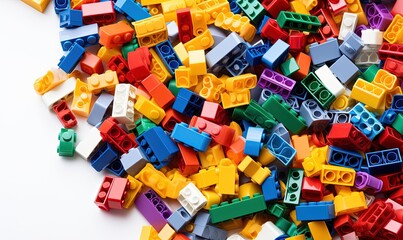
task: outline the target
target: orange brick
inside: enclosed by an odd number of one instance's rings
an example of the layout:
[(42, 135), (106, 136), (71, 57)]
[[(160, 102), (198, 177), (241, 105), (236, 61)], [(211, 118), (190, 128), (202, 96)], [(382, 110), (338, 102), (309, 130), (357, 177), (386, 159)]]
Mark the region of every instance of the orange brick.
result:
[(292, 144), (296, 151), (295, 160), (300, 163), (302, 163), (303, 162), (305, 158), (310, 156), (310, 152), (309, 139), (307, 135), (305, 134), (300, 136), (296, 135), (293, 135), (292, 138)]

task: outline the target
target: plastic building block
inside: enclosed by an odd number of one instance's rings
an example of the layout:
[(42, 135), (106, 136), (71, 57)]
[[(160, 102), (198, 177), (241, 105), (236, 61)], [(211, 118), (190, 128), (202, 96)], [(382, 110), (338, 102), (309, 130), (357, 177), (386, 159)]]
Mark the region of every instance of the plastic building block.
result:
[(317, 102), (312, 99), (308, 99), (308, 100), (303, 101), (299, 110), (300, 110), (299, 114), (304, 118), (307, 125), (310, 130), (311, 128), (313, 132), (320, 132), (324, 130), (327, 126), (330, 121), (330, 119), (326, 113), (318, 106)]
[(181, 88), (190, 88), (197, 85), (198, 83), (198, 77), (195, 75), (192, 76), (190, 72), (190, 68), (184, 66), (180, 66), (175, 70), (176, 86), (176, 87)]
[(383, 40), (383, 32), (378, 30), (379, 29), (367, 29), (361, 31), (361, 38), (363, 42), (366, 46), (374, 47), (379, 46), (382, 44)]
[[(80, 10), (75, 10), (64, 8), (66, 9), (61, 9), (62, 11), (61, 10), (59, 14), (60, 20), (60, 27), (63, 28), (63, 27), (68, 28), (79, 27), (83, 25), (82, 16), (82, 11)], [(68, 4), (68, 0), (64, 1)]]
[(182, 143), (186, 146), (190, 147), (196, 150), (197, 151), (206, 151), (207, 148), (211, 141), (211, 139), (208, 133), (202, 132), (203, 133), (198, 133), (198, 129), (196, 128), (188, 128), (188, 125), (185, 123), (178, 123), (180, 124), (176, 124), (171, 134), (171, 137), (176, 141)]
[(267, 167), (262, 167), (260, 163), (255, 161), (251, 158), (251, 157), (247, 156), (239, 163), (238, 168), (238, 170), (244, 173), (246, 176), (251, 178), (253, 182), (254, 182), (260, 185), (263, 183), (266, 178), (270, 176), (271, 172)]
[(97, 54), (98, 58), (99, 56), (103, 62), (108, 63), (112, 57), (120, 55), (122, 55), (122, 52), (121, 52), (119, 47), (117, 47), (109, 49), (103, 46), (98, 50)]
[(239, 177), (237, 172), (237, 168), (230, 159), (226, 158), (220, 160), (220, 162), (218, 166), (218, 171), (219, 175), (218, 182), (214, 190), (220, 194), (234, 195), (238, 193), (239, 187), (239, 182), (238, 184)]
[(280, 39), (283, 41), (286, 41), (288, 37), (288, 33), (285, 30), (281, 29), (276, 20), (272, 19), (269, 19), (263, 26), (261, 30), (261, 36), (268, 39), (271, 43), (273, 43)]
[(116, 120), (111, 117), (110, 117), (104, 121), (99, 127), (99, 132), (100, 130), (102, 138), (105, 142), (106, 141), (112, 145), (119, 153), (124, 153), (128, 152), (131, 148), (136, 147), (138, 146), (137, 142), (128, 135), (118, 124)]
[(27, 4), (38, 11), (42, 13), (44, 12), (50, 2), (50, 0), (23, 0), (21, 1)]
[(224, 13), (222, 12), (217, 15), (215, 22), (215, 26), (216, 26), (225, 30), (229, 30), (238, 33), (241, 37), (245, 39), (245, 41), (251, 42), (253, 39), (256, 33), (256, 29), (251, 23), (250, 25), (249, 19), (247, 16), (243, 16), (239, 14), (235, 14), (231, 12)]
[(159, 124), (165, 116), (165, 111), (156, 104), (142, 96), (143, 95), (137, 95), (136, 97), (136, 101), (134, 105), (134, 109), (141, 113), (156, 124)]
[[(136, 87), (138, 87), (140, 82), (148, 76), (150, 75), (151, 54), (147, 47), (141, 47), (139, 48), (138, 48), (134, 51), (128, 53), (128, 60), (127, 60), (130, 71), (129, 72), (130, 78), (128, 78), (129, 82), (135, 86)], [(129, 81), (132, 80), (131, 82)]]
[(291, 141), (292, 145), (296, 151), (295, 158), (296, 161), (298, 162), (302, 162), (305, 158), (310, 156), (309, 139), (307, 135), (305, 134), (300, 136), (296, 135), (291, 136)]
[(234, 199), (231, 203), (223, 202), (219, 205), (215, 205), (211, 206), (209, 213), (210, 213), (212, 223), (216, 223), (225, 221), (230, 219), (235, 218), (241, 217), (246, 215), (261, 211), (266, 209), (266, 205), (264, 200), (263, 195), (257, 193), (252, 196), (254, 197), (245, 196), (240, 199)]
[(164, 84), (159, 81), (157, 77), (156, 77), (152, 74), (149, 75), (149, 76), (144, 79), (141, 83), (145, 88), (149, 94), (153, 97), (153, 99), (160, 107), (165, 108), (166, 108), (174, 102), (175, 98), (174, 96)]
[(358, 15), (354, 13), (345, 12), (344, 14), (343, 12), (343, 17), (338, 38), (340, 40), (344, 40), (344, 36), (345, 38), (347, 34), (349, 32), (354, 32), (354, 30), (357, 24), (358, 20)]
[(105, 92), (102, 92), (95, 102), (87, 119), (88, 123), (94, 126), (101, 122), (106, 116), (107, 111), (110, 107), (113, 100), (113, 96)]
[(297, 72), (300, 68), (297, 63), (295, 59), (293, 58), (291, 58), (289, 59), (280, 65), (281, 70), (284, 75), (288, 77), (289, 76)]
[(384, 131), (379, 135), (379, 144), (382, 146), (386, 148), (399, 148), (399, 150), (402, 150), (403, 139), (399, 132), (397, 132), (394, 128), (387, 126), (386, 126)]
[(170, 162), (173, 158), (178, 152), (179, 150), (177, 146), (169, 137), (163, 130), (161, 127), (157, 126), (146, 131), (136, 138), (140, 148), (147, 158), (155, 167), (159, 169)]
[(250, 101), (250, 91), (247, 89), (237, 92), (227, 92), (221, 93), (222, 104), (224, 109), (242, 106), (248, 104)]
[(355, 230), (353, 228), (353, 223), (352, 218), (348, 215), (343, 215), (337, 217), (334, 222), (334, 227), (337, 233), (341, 236), (343, 236)]
[(262, 61), (264, 65), (268, 67), (270, 69), (275, 69), (280, 66), (281, 63), (286, 59), (288, 55), (288, 51), (290, 46), (285, 42), (283, 40), (279, 39), (274, 43), (262, 57)]
[(262, 140), (263, 141), (265, 137), (264, 130), (263, 128), (249, 127), (247, 131), (245, 146), (245, 151), (244, 149), (245, 154), (258, 157), (263, 146)]
[(280, 74), (274, 71), (269, 69), (265, 69), (261, 75), (258, 82), (258, 86), (262, 88), (268, 89), (272, 92), (281, 96), (285, 99), (287, 99), (296, 83), (295, 81)]
[(104, 68), (102, 64), (102, 60), (97, 56), (91, 53), (87, 52), (86, 51), (83, 57), (80, 62), (80, 68), (86, 73), (90, 75), (96, 73), (100, 74), (104, 72)]
[(177, 18), (178, 30), (178, 34), (180, 42), (185, 43), (189, 41), (194, 37), (193, 34), (193, 28), (192, 19), (190, 11), (190, 9), (186, 8), (182, 9), (180, 9), (176, 10)]
[(59, 156), (71, 157), (74, 156), (76, 139), (76, 134), (74, 130), (73, 129), (69, 129), (61, 128), (61, 130), (58, 136), (59, 144), (57, 148), (57, 153), (58, 151)]
[(89, 91), (95, 94), (97, 94), (104, 90), (113, 92), (115, 88), (115, 86), (119, 83), (116, 72), (115, 71), (107, 70), (105, 73), (101, 74), (92, 74), (91, 76), (87, 78), (88, 86)]
[(191, 120), (189, 124), (190, 127), (194, 127), (198, 128), (199, 131), (202, 132), (208, 133), (211, 137), (213, 141), (226, 147), (230, 146), (234, 137), (235, 131), (229, 127), (224, 125), (222, 126), (216, 124), (212, 122), (205, 120), (202, 118), (195, 116), (191, 119)]
[(152, 227), (154, 226), (143, 226), (142, 229), (141, 233), (140, 238), (146, 240), (160, 240), (159, 236), (158, 238), (158, 232)]
[(375, 76), (373, 81), (370, 83), (374, 84), (379, 87), (383, 88), (387, 93), (393, 91), (393, 89), (397, 87), (398, 84), (396, 76), (390, 73), (383, 69), (380, 69)]
[[(342, 111), (340, 109), (343, 109), (343, 111), (346, 107), (346, 105), (343, 105), (343, 107), (338, 110), (334, 110), (327, 111), (328, 116), (330, 117), (331, 121), (332, 124), (337, 123), (349, 123), (351, 118), (351, 117), (348, 112)], [(338, 105), (337, 104), (333, 104), (334, 108), (337, 109)], [(337, 103), (337, 101), (334, 102)], [(345, 104), (344, 102), (343, 104)]]
[(296, 134), (297, 134), (305, 128), (306, 128), (306, 124), (304, 119), (300, 116), (297, 116), (296, 112), (295, 111), (290, 109), (291, 108), (287, 103), (283, 102), (282, 102), (281, 98), (277, 95), (273, 95), (268, 98), (268, 99), (262, 106), (267, 112), (273, 115), (275, 119), (284, 124), (284, 125), (291, 133)]
[(296, 13), (292, 12), (282, 11), (278, 14), (277, 21), (278, 23), (281, 28), (291, 29), (296, 30), (310, 32), (317, 33), (321, 25), (321, 23), (318, 18), (317, 16)]
[(41, 95), (42, 95), (52, 89), (63, 83), (68, 77), (66, 73), (62, 70), (60, 69), (52, 68), (52, 69), (48, 71), (45, 75), (40, 77), (35, 80), (34, 84), (34, 88), (37, 93)]
[(205, 57), (204, 50), (192, 50), (194, 51), (189, 51), (189, 62), (190, 74), (193, 75), (202, 75), (207, 73), (206, 62)]
[(403, 44), (392, 44), (384, 42), (378, 51), (378, 55), (380, 60), (386, 60), (387, 57), (390, 57), (400, 61), (403, 61)]
[(170, 197), (177, 197), (177, 195), (174, 191), (173, 186), (171, 182), (163, 173), (155, 169), (152, 164), (148, 163), (147, 163), (145, 167), (135, 176), (135, 178), (142, 182), (145, 185), (153, 189), (159, 196), (163, 198)]
[(304, 161), (302, 164), (306, 176), (308, 177), (319, 176), (322, 168), (322, 166), (325, 162), (327, 157), (327, 154), (328, 146), (325, 146), (321, 148), (317, 148), (311, 151), (311, 156), (304, 159)]
[(323, 221), (317, 221), (313, 222), (309, 222), (308, 225), (309, 228), (313, 238), (316, 239), (331, 240), (332, 238), (331, 234), (330, 234), (325, 222)]
[(118, 158), (118, 154), (115, 150), (111, 148), (110, 144), (106, 143), (104, 143), (100, 148), (96, 150), (90, 160), (91, 164), (91, 165), (95, 170), (99, 172), (103, 170)]
[(150, 17), (143, 19), (145, 20), (136, 21), (132, 23), (134, 27), (136, 33), (136, 37), (138, 42), (140, 46), (146, 46), (151, 47), (168, 39), (167, 29), (164, 18), (162, 14), (157, 14), (157, 15)]
[(151, 225), (158, 231), (162, 229), (167, 222), (167, 219), (171, 216), (172, 212), (153, 190), (150, 189), (146, 192), (138, 196), (135, 202), (137, 208)]
[(75, 88), (76, 82), (76, 80), (73, 76), (65, 81), (49, 91), (48, 91), (42, 95), (42, 100), (46, 106), (50, 109), (58, 102), (62, 100), (68, 99), (73, 93)]
[(343, 195), (339, 194), (334, 198), (335, 212), (336, 216), (340, 216), (346, 214), (350, 214), (358, 212), (367, 209), (367, 205), (364, 193), (362, 192), (351, 192), (349, 189), (347, 193)]
[(277, 18), (280, 12), (280, 11), (284, 11), (290, 8), (290, 4), (288, 1), (278, 0), (265, 0), (261, 3), (263, 6), (267, 11), (273, 18)]
[(167, 221), (172, 228), (177, 232), (182, 228), (188, 223), (189, 223), (192, 218), (186, 210), (182, 207), (180, 207), (174, 212), (172, 214), (167, 220)]
[(126, 195), (128, 190), (130, 186), (128, 179), (124, 178), (115, 177), (111, 177), (105, 176), (102, 184), (95, 201), (96, 205), (102, 209), (108, 211), (111, 209), (122, 209), (124, 204)]
[(403, 37), (403, 32), (401, 29), (402, 25), (403, 26), (402, 22), (403, 18), (401, 15), (397, 14), (393, 17), (393, 18), (392, 22), (389, 24), (385, 32), (384, 33), (384, 39), (388, 42), (394, 44), (392, 43), (396, 43), (400, 44), (403, 43), (403, 40), (401, 40), (402, 35)]
[(167, 23), (166, 28), (167, 26), (168, 39), (169, 41), (174, 42), (178, 40), (179, 35), (179, 31), (178, 26), (175, 21), (170, 21), (172, 22)]
[(394, 215), (394, 211), (391, 203), (386, 203), (382, 201), (376, 201), (364, 212), (359, 216), (358, 220), (353, 224), (355, 231), (359, 237), (365, 237), (374, 238), (378, 233), (387, 223)]
[(61, 58), (58, 64), (59, 68), (68, 73), (71, 73), (78, 63), (83, 55), (85, 51), (83, 47), (82, 47), (77, 43), (75, 42), (67, 52), (66, 55)]
[(320, 181), (320, 179), (316, 178), (314, 178), (304, 177), (302, 184), (301, 196), (304, 200), (309, 201), (320, 201), (323, 199), (324, 191), (324, 186)]
[(298, 205), (300, 200), (300, 196), (302, 188), (302, 184), (304, 171), (301, 169), (290, 169), (288, 172), (286, 190), (283, 202), (287, 204)]
[(86, 160), (90, 160), (95, 152), (102, 142), (102, 138), (100, 134), (100, 131), (95, 127), (93, 127), (83, 139), (77, 144), (76, 149), (76, 153)]
[(297, 213), (297, 220), (302, 221), (324, 221), (331, 220), (336, 217), (335, 216), (334, 210), (334, 206), (333, 202), (307, 202), (303, 203), (300, 203), (297, 207), (296, 205), (295, 209)]
[(76, 86), (73, 94), (73, 98), (71, 106), (71, 110), (77, 115), (79, 115), (84, 117), (88, 117), (90, 110), (90, 106), (92, 97), (92, 93), (90, 91), (89, 93), (88, 84), (81, 81), (81, 80), (77, 79), (76, 84)]
[(343, 55), (334, 63), (329, 67), (332, 72), (343, 84), (347, 84), (357, 79), (361, 73), (358, 67), (349, 59), (344, 55)]
[(99, 24), (110, 24), (116, 21), (116, 14), (114, 8), (113, 2), (111, 1), (106, 1), (102, 2), (98, 2), (82, 4), (81, 9), (82, 9), (83, 23), (87, 25), (88, 24), (98, 23)]
[(72, 128), (77, 125), (77, 120), (75, 116), (71, 111), (66, 102), (66, 101), (63, 100), (59, 102), (52, 107), (53, 110), (56, 114), (59, 120), (62, 124), (64, 128)]
[(341, 148), (333, 146), (330, 146), (330, 150), (328, 162), (329, 164), (338, 166), (354, 168), (357, 172), (358, 171), (360, 170), (363, 159), (363, 158), (359, 152), (353, 151), (345, 150)]
[(112, 48), (114, 47), (121, 46), (124, 44), (132, 41), (134, 35), (134, 31), (127, 22), (123, 21), (119, 21), (119, 22), (100, 27), (99, 30), (100, 40), (99, 38), (99, 43), (108, 48)]
[(215, 123), (228, 123), (228, 118), (225, 111), (220, 104), (207, 101), (205, 101), (203, 105), (202, 112), (201, 110), (200, 117), (201, 117), (207, 120), (211, 121)]
[(392, 123), (392, 127), (398, 132), (401, 134), (403, 133), (403, 116), (400, 112), (396, 117), (395, 121)]
[(313, 65), (320, 65), (324, 63), (338, 59), (338, 58), (342, 56), (339, 50), (339, 45), (336, 38), (329, 38), (325, 40), (327, 41), (320, 44), (316, 43), (311, 44), (309, 47), (309, 51), (312, 61)]
[(188, 183), (179, 193), (178, 200), (179, 202), (191, 216), (193, 216), (200, 210), (204, 207), (207, 202), (206, 198), (205, 198), (197, 187), (192, 183)]
[(236, 0), (236, 2), (238, 5), (246, 15), (247, 16), (255, 23), (259, 23), (263, 17), (264, 13), (265, 15), (265, 10), (261, 4), (256, 0)]
[(395, 75), (397, 77), (403, 77), (403, 71), (402, 67), (403, 61), (399, 61), (395, 59), (391, 58), (387, 57), (389, 58), (386, 58), (383, 69), (390, 73), (391, 74)]
[(189, 116), (198, 115), (201, 110), (202, 106), (204, 103), (204, 99), (191, 91), (183, 88), (181, 88), (172, 107), (175, 110), (187, 116)]
[(300, 80), (304, 79), (308, 74), (310, 70), (311, 63), (311, 59), (310, 56), (302, 52), (299, 52), (296, 56), (295, 58), (296, 62), (300, 69), (291, 76), (293, 79)]
[(377, 118), (375, 118), (374, 114), (365, 109), (364, 105), (362, 103), (358, 103), (352, 110), (351, 108), (350, 115), (352, 116), (351, 121), (358, 129), (362, 132), (371, 140), (381, 132), (385, 129), (384, 128)]
[[(317, 10), (313, 15), (317, 16), (322, 25), (319, 29), (320, 37), (321, 35), (321, 40), (324, 40), (330, 38), (337, 38), (339, 34), (339, 29), (336, 24), (332, 17), (332, 16), (329, 10), (324, 8), (322, 8)], [(332, 2), (329, 2), (329, 6), (332, 10), (332, 6), (334, 6)], [(342, 1), (338, 1), (338, 3), (341, 3), (345, 1), (340, 0)]]
[(284, 238), (281, 238), (285, 236), (283, 231), (270, 221), (268, 221), (262, 225), (262, 229), (259, 233), (255, 239), (258, 240), (271, 240), (282, 239)]
[(379, 29), (380, 31), (384, 31), (389, 26), (392, 21), (393, 17), (392, 15), (387, 8), (383, 3), (378, 4), (372, 3), (370, 3), (365, 6), (365, 13), (367, 17), (370, 27), (374, 29)]
[(138, 21), (149, 18), (151, 16), (145, 8), (141, 7), (141, 6), (138, 2), (129, 0), (117, 0), (114, 5), (115, 9), (118, 9), (118, 11), (123, 13), (133, 20)]
[(296, 150), (288, 143), (276, 133), (272, 133), (267, 143), (267, 147), (270, 151), (283, 165), (287, 166), (290, 164), (296, 153)]
[(379, 69), (378, 68), (375, 64), (374, 64), (369, 67), (368, 67), (366, 71), (362, 73), (362, 75), (363, 79), (367, 81), (368, 82), (372, 82), (375, 77), (376, 74)]
[(218, 183), (218, 172), (215, 167), (212, 167), (207, 170), (206, 169), (202, 169), (196, 174), (190, 176), (190, 178), (194, 183), (195, 181), (196, 186), (200, 189), (206, 188), (210, 186), (214, 185)]
[(134, 176), (138, 174), (144, 166), (148, 163), (148, 161), (146, 157), (141, 150), (137, 147), (138, 148), (133, 148), (128, 151), (128, 153), (123, 154), (120, 158), (120, 160), (125, 170), (129, 175)]
[(355, 176), (356, 172), (352, 169), (344, 167), (335, 166), (327, 165), (322, 165), (321, 176), (321, 182), (325, 184), (329, 184), (347, 186), (353, 186), (354, 184)]
[(368, 190), (371, 192), (376, 193), (382, 190), (383, 182), (375, 177), (374, 177), (367, 173), (363, 172), (357, 172), (356, 175), (355, 183), (354, 184), (355, 188), (359, 189), (360, 190)]
[(366, 155), (367, 162), (369, 174), (374, 175), (386, 174), (393, 173), (399, 171), (402, 167), (402, 162), (400, 152), (398, 148), (392, 148), (394, 149), (390, 149), (373, 152), (367, 152)]
[(129, 208), (133, 205), (134, 201), (137, 196), (137, 194), (141, 191), (143, 184), (132, 176), (127, 176), (127, 178), (130, 184), (130, 186), (127, 192), (124, 203), (123, 208)]

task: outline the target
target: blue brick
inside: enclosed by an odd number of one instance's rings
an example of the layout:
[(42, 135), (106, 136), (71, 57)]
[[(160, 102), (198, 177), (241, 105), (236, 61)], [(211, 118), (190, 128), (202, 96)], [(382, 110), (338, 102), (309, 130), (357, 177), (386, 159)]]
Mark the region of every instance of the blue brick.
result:
[(282, 163), (286, 166), (288, 166), (292, 161), (296, 153), (296, 151), (293, 147), (277, 134), (276, 133), (272, 133), (267, 143), (267, 147), (274, 156)]
[(183, 88), (181, 88), (178, 93), (174, 102), (172, 108), (176, 111), (183, 114), (183, 115), (191, 117), (195, 115), (199, 115), (202, 109), (205, 99), (201, 97), (197, 94), (187, 89)]
[(336, 110), (331, 110), (327, 111), (327, 114), (330, 119), (330, 123), (332, 124), (337, 123), (347, 123), (351, 122), (351, 116), (348, 112)]
[(189, 214), (185, 209), (184, 207), (181, 207), (174, 212), (172, 214), (167, 220), (167, 221), (172, 228), (177, 232), (184, 226), (188, 223), (189, 223), (192, 218)]
[(200, 232), (199, 236), (205, 239), (224, 240), (228, 239), (227, 238), (227, 231), (221, 229), (217, 227), (209, 225), (203, 226), (195, 225), (194, 228), (193, 233), (198, 232)]
[(139, 147), (145, 155), (149, 161), (153, 164), (156, 169), (160, 169), (168, 164), (175, 156), (179, 151), (178, 147), (172, 140), (164, 131), (161, 127), (157, 126), (146, 131), (135, 139), (139, 142)]
[(270, 18), (268, 16), (264, 15), (263, 18), (260, 23), (258, 27), (257, 32), (257, 33), (255, 34), (260, 35), (264, 26)]
[(302, 102), (294, 96), (291, 95), (286, 99), (285, 100), (291, 107), (294, 111), (298, 113), (300, 112), (300, 108), (301, 108), (300, 104), (302, 104)]
[(82, 16), (82, 11), (80, 10), (76, 10), (68, 9), (60, 12), (59, 16), (60, 20), (60, 28), (66, 27), (65, 28), (79, 27), (83, 25)]
[(335, 62), (330, 66), (330, 69), (335, 76), (344, 84), (348, 84), (350, 82), (354, 81), (359, 77), (361, 73), (358, 67), (349, 59), (344, 55), (343, 55)]
[(107, 113), (108, 109), (110, 109), (111, 104), (114, 98), (113, 95), (110, 94), (106, 92), (102, 92), (95, 102), (89, 115), (87, 119), (87, 122), (93, 126), (94, 126), (101, 122), (108, 117), (109, 117), (110, 113), (108, 115)]
[(288, 143), (290, 143), (290, 136), (289, 132), (282, 123), (279, 123), (270, 130), (272, 131), (270, 132), (275, 133), (283, 139)]
[(297, 82), (294, 87), (292, 91), (291, 92), (290, 96), (293, 96), (302, 101), (306, 100), (308, 96), (308, 93), (304, 86), (299, 82)]
[(95, 22), (94, 24), (87, 25), (79, 27), (72, 29), (64, 29), (59, 32), (59, 38), (63, 51), (66, 51), (70, 49), (74, 43), (78, 43), (81, 47), (86, 47), (98, 44), (99, 38), (98, 30), (98, 26)]
[(381, 116), (379, 120), (384, 125), (392, 125), (395, 120), (397, 116), (397, 112), (393, 109), (390, 108), (390, 109), (385, 110), (385, 111)]
[(54, 0), (54, 9), (56, 14), (58, 14), (63, 11), (69, 9), (70, 9), (70, 0)]
[(95, 170), (99, 172), (106, 168), (109, 165), (115, 160), (118, 158), (118, 153), (108, 144), (110, 143), (104, 143), (97, 151), (92, 157), (90, 161), (92, 166)]
[(131, 0), (117, 0), (114, 5), (114, 7), (118, 12), (122, 13), (131, 19), (137, 21), (145, 19), (151, 17), (151, 15), (148, 11), (147, 8), (142, 7), (138, 2)]
[(261, 92), (260, 97), (258, 101), (258, 104), (261, 105), (273, 94), (269, 89), (263, 89)]
[(59, 69), (60, 68), (67, 73), (71, 73), (74, 69), (85, 52), (85, 49), (78, 44), (79, 43), (74, 43), (72, 47), (68, 50), (67, 54), (61, 58), (58, 64)]
[(186, 146), (192, 148), (196, 151), (205, 152), (207, 149), (211, 141), (210, 135), (204, 132), (199, 133), (197, 128), (188, 128), (188, 124), (184, 123), (177, 123), (174, 128), (171, 134), (171, 137), (176, 141), (182, 143)]
[(369, 170), (369, 174), (374, 175), (380, 175), (398, 172), (401, 171), (402, 167), (402, 161), (400, 153), (400, 150), (397, 148), (392, 148), (394, 149), (390, 149), (372, 152), (367, 152), (366, 155), (367, 165)]
[(170, 42), (171, 41), (165, 41), (156, 45), (155, 48), (159, 56), (170, 73), (172, 75), (174, 75), (175, 71), (178, 67), (183, 65)]
[(358, 35), (357, 35), (353, 32), (348, 32), (344, 39), (343, 43), (341, 44), (339, 48), (342, 53), (350, 59), (353, 60), (355, 59), (364, 47), (364, 43)]
[(133, 148), (131, 149), (120, 157), (120, 160), (125, 170), (129, 175), (134, 176), (138, 174), (145, 166), (148, 162), (147, 158), (140, 149), (140, 148), (136, 147), (138, 148)]
[(240, 55), (227, 65), (225, 67), (228, 72), (231, 76), (237, 76), (241, 74), (249, 67), (249, 63), (246, 61), (245, 56), (246, 55)]
[(265, 137), (264, 130), (263, 128), (255, 127), (248, 127), (247, 132), (245, 140), (246, 140), (245, 144), (244, 153), (248, 155), (255, 156), (255, 157), (259, 156), (261, 150), (263, 146), (263, 141)]
[(278, 178), (278, 174), (276, 169), (274, 169), (270, 168), (271, 172), (271, 175), (267, 178), (265, 180), (262, 184), (262, 191), (264, 198), (266, 202), (274, 200), (278, 200), (282, 198), (282, 196)]
[(277, 69), (280, 65), (283, 62), (287, 59), (290, 46), (286, 43), (280, 39), (278, 39), (269, 49), (263, 56), (262, 59), (263, 64), (267, 67), (272, 70)]
[(250, 64), (248, 65), (255, 66), (261, 64), (263, 55), (267, 52), (270, 46), (269, 47), (269, 43), (266, 43), (266, 44), (255, 46), (249, 47), (246, 51), (246, 61)]
[(329, 38), (326, 40), (327, 41), (320, 44), (316, 43), (312, 43), (309, 47), (309, 51), (312, 61), (313, 65), (320, 65), (330, 61), (332, 61), (337, 59), (342, 56), (339, 50), (339, 45), (337, 39), (333, 38)]
[(351, 120), (351, 121), (355, 127), (356, 127), (362, 132), (371, 140), (372, 140), (380, 133), (384, 130), (384, 128), (377, 118), (376, 119), (375, 115), (367, 110), (362, 103), (358, 103), (354, 108), (350, 110)]
[(312, 99), (310, 99), (303, 101), (300, 110), (299, 114), (304, 118), (307, 125), (309, 129), (310, 129), (314, 132), (319, 132), (324, 130), (327, 126), (331, 119), (328, 117), (327, 113), (325, 113), (323, 109), (320, 108), (316, 101)]
[(399, 113), (403, 113), (403, 95), (397, 94), (393, 96), (392, 103), (390, 108), (394, 110), (395, 112)]
[(230, 11), (235, 14), (237, 14), (241, 13), (241, 9), (236, 2), (236, 0), (229, 0)]
[(296, 207), (296, 216), (297, 220), (302, 221), (322, 221), (331, 220), (335, 218), (335, 213), (334, 206), (333, 202), (329, 202), (323, 201), (325, 202), (302, 202), (297, 206)]
[(353, 168), (354, 170), (359, 171), (364, 158), (362, 157), (360, 153), (355, 151), (345, 150), (341, 148), (333, 146), (330, 146), (330, 151), (328, 159), (328, 163), (334, 165), (345, 167)]
[(119, 159), (114, 160), (111, 164), (106, 167), (106, 171), (107, 169), (108, 171), (116, 176), (120, 177), (124, 177), (127, 174), (124, 169)]

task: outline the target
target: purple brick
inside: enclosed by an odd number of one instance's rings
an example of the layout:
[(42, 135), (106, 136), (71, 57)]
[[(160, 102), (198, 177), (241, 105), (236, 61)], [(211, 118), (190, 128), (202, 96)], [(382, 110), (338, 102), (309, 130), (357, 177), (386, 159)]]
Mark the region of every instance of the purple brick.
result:
[(273, 93), (277, 94), (281, 96), (286, 100), (289, 96), (296, 83), (295, 81), (285, 76), (267, 68), (266, 68), (261, 75), (258, 82), (258, 85), (262, 88), (270, 90)]
[(365, 25), (359, 25), (359, 27), (358, 25), (354, 31), (354, 33), (360, 37), (361, 37), (362, 34), (361, 33), (362, 30), (365, 30), (369, 28)]
[(135, 202), (136, 207), (152, 226), (159, 232), (164, 226), (167, 222), (167, 220), (172, 214), (171, 210), (167, 207), (160, 197), (151, 189), (150, 190), (138, 196)]
[(380, 31), (384, 31), (389, 25), (392, 22), (393, 18), (392, 14), (389, 11), (386, 6), (382, 3), (378, 4), (374, 3), (370, 3), (365, 6), (365, 13), (367, 17), (369, 24), (371, 28), (379, 29)]
[(360, 190), (365, 190), (370, 189), (375, 193), (381, 191), (383, 184), (383, 182), (379, 179), (367, 173), (363, 172), (357, 172), (356, 174), (355, 183), (355, 187)]

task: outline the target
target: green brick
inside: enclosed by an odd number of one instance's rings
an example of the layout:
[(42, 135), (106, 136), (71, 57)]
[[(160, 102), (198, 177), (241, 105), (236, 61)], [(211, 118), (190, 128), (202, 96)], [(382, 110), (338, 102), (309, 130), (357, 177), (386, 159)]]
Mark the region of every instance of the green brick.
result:
[(146, 131), (156, 126), (156, 124), (147, 118), (143, 117), (136, 121), (136, 127), (135, 129), (137, 137)]
[(299, 203), (302, 187), (302, 183), (303, 179), (304, 171), (303, 169), (290, 169), (288, 172), (286, 188), (286, 190), (283, 202), (287, 204), (298, 205)]
[(232, 113), (231, 118), (233, 121), (240, 122), (244, 119), (244, 112), (246, 108), (244, 107), (238, 107), (234, 108)]
[(136, 38), (132, 38), (134, 39), (130, 42), (125, 44), (121, 47), (121, 51), (124, 58), (127, 60), (128, 51), (129, 52), (130, 52), (135, 50), (140, 47), (139, 46), (139, 45)]
[(278, 218), (283, 217), (285, 214), (287, 210), (287, 207), (283, 204), (277, 203), (273, 203), (275, 204), (270, 204), (267, 209), (268, 213)]
[(367, 69), (366, 70), (363, 74), (362, 72), (362, 77), (365, 81), (370, 82), (372, 82), (374, 80), (376, 73), (377, 75), (378, 70), (379, 70), (377, 65), (374, 64), (372, 65)]
[(238, 5), (242, 10), (251, 20), (252, 21), (257, 24), (260, 23), (260, 22), (265, 14), (266, 11), (262, 5), (256, 0), (236, 0), (236, 2)]
[(176, 81), (175, 79), (171, 79), (168, 84), (168, 88), (175, 97), (176, 97), (180, 89), (180, 87), (179, 89), (176, 85)]
[(296, 12), (281, 11), (278, 16), (276, 20), (277, 20), (278, 24), (281, 28), (290, 29), (315, 33), (318, 32), (319, 28), (321, 27), (321, 23), (318, 18), (319, 17), (305, 14), (294, 13)]
[(322, 83), (316, 76), (313, 72), (310, 72), (301, 82), (301, 83), (313, 97), (322, 107), (327, 109), (333, 102), (336, 98)]
[(60, 157), (61, 156), (70, 157), (74, 156), (75, 151), (76, 135), (75, 131), (73, 129), (69, 129), (61, 128), (61, 130), (59, 134), (58, 133), (59, 146), (57, 147), (57, 151)]
[(287, 231), (291, 226), (292, 223), (284, 218), (282, 217), (280, 217), (275, 223), (276, 226), (284, 232), (288, 232)]
[(262, 211), (266, 209), (266, 204), (264, 199), (263, 194), (255, 193), (252, 198), (245, 196), (240, 199), (234, 199), (231, 203), (227, 202), (223, 202), (219, 205), (212, 205), (209, 211), (212, 223), (214, 224), (220, 222), (221, 222), (235, 218), (237, 218), (258, 212)]
[(399, 113), (396, 118), (394, 122), (392, 123), (392, 127), (401, 134), (403, 134), (403, 115)]
[(287, 102), (283, 101), (281, 97), (277, 95), (273, 94), (263, 103), (262, 107), (276, 119), (280, 122), (293, 134), (298, 134), (307, 127), (306, 123), (303, 117), (299, 116), (291, 107)]
[(258, 125), (267, 130), (269, 130), (273, 128), (277, 123), (273, 115), (268, 112), (254, 100), (252, 99), (246, 109), (243, 113), (244, 118)]
[(287, 60), (280, 65), (280, 68), (283, 74), (283, 75), (287, 76), (287, 77), (291, 75), (299, 70), (300, 70), (300, 68), (295, 59), (296, 58), (291, 58)]

